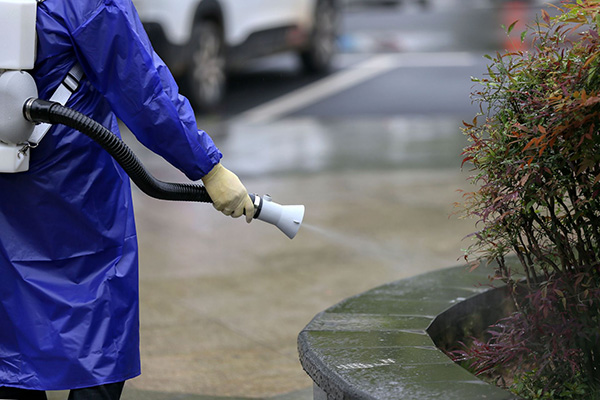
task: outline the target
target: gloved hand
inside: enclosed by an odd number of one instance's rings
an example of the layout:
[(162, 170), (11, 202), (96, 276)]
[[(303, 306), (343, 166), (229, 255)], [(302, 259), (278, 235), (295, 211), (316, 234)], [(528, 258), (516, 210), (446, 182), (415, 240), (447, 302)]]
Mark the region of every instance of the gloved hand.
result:
[(219, 163), (205, 176), (202, 179), (204, 185), (213, 202), (213, 206), (224, 214), (236, 218), (245, 213), (247, 223), (251, 222), (255, 211), (253, 203), (246, 189), (237, 176)]

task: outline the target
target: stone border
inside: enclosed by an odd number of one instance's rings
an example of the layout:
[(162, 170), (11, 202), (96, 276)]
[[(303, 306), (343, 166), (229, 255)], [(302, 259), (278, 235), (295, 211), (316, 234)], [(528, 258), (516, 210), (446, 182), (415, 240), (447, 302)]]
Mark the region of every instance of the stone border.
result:
[(301, 365), (314, 382), (314, 400), (360, 399), (379, 400), (395, 399), (422, 400), (428, 399), (463, 400), (477, 399), (496, 400), (516, 399), (511, 393), (484, 382), (450, 360), (436, 345), (443, 345), (459, 339), (460, 332), (474, 332), (496, 321), (507, 305), (504, 290), (480, 285), (489, 282), (488, 277), (492, 272), (491, 267), (481, 267), (470, 273), (464, 265), (432, 272), (384, 285), (345, 300), (318, 314), (299, 334), (298, 345)]

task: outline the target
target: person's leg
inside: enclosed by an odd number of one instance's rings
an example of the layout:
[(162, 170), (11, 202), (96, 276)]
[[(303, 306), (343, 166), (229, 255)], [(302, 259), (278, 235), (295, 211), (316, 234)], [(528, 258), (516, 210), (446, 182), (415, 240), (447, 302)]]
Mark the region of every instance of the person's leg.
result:
[(117, 383), (109, 384), (86, 388), (78, 389), (74, 389), (70, 391), (69, 395), (68, 400), (118, 400), (120, 399), (123, 388), (125, 382), (121, 382)]
[(8, 387), (0, 387), (0, 400), (6, 400), (4, 399), (13, 400), (47, 400), (46, 392), (42, 391), (39, 391), (20, 389)]

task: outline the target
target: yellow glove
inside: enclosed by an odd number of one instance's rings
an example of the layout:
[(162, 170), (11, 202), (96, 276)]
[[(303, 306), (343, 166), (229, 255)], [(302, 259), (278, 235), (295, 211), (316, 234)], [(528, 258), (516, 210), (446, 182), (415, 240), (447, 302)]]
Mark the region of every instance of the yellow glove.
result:
[(204, 185), (213, 202), (214, 207), (223, 214), (237, 218), (245, 214), (247, 223), (251, 222), (255, 211), (253, 203), (246, 189), (237, 176), (219, 163), (205, 176), (202, 179)]

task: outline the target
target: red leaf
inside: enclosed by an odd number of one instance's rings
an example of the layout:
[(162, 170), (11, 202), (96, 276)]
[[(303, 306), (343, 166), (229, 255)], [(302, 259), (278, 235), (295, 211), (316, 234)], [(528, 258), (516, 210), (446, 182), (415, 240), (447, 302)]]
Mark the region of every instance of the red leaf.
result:
[(475, 158), (472, 156), (467, 156), (469, 157), (465, 157), (462, 162), (461, 167), (462, 168), (466, 162), (470, 161), (471, 160)]
[(545, 23), (550, 24), (550, 16), (547, 11), (546, 11), (542, 9), (542, 17)]
[(534, 138), (524, 147), (523, 151), (525, 151), (531, 147), (538, 144), (538, 138)]

